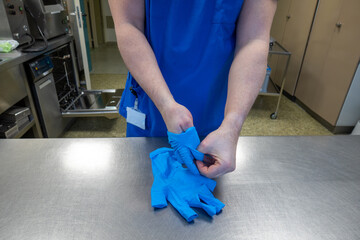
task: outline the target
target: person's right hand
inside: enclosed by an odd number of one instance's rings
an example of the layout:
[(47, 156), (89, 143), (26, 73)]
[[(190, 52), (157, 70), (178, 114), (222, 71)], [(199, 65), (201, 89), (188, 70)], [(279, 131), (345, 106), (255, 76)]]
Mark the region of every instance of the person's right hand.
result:
[(179, 104), (174, 101), (174, 102), (170, 103), (160, 111), (161, 114), (165, 122), (168, 131), (177, 134), (181, 133), (185, 131), (189, 128), (193, 126), (193, 120), (192, 115), (188, 109), (182, 105)]

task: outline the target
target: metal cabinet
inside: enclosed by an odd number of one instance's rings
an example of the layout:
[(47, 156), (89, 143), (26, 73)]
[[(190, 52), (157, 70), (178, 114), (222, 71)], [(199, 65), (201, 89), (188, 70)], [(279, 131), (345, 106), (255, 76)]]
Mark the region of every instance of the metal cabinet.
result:
[(25, 80), (26, 78), (23, 67), (20, 65), (18, 65), (1, 72), (0, 83), (0, 114), (4, 112), (23, 98), (27, 96), (25, 85)]

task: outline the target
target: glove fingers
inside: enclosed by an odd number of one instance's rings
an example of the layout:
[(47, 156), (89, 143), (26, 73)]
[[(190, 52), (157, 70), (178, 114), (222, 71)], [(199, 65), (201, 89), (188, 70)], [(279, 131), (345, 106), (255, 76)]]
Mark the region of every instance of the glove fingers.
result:
[(200, 174), (194, 162), (194, 159), (189, 149), (185, 148), (181, 148), (176, 152), (178, 152), (182, 160), (186, 165), (187, 167), (193, 174), (198, 175)]
[(181, 202), (174, 197), (170, 196), (169, 196), (168, 200), (173, 206), (183, 217), (187, 222), (191, 222), (192, 221), (197, 217), (198, 217), (197, 213), (192, 209), (190, 207), (186, 202)]
[(217, 212), (216, 213), (216, 208), (210, 205), (203, 203), (201, 203), (201, 208), (206, 211), (209, 216), (214, 216)]
[(215, 198), (212, 194), (213, 193), (208, 193), (210, 194), (199, 194), (199, 198), (204, 202), (213, 207), (216, 209), (216, 214), (220, 212), (225, 206), (226, 205), (219, 200)]
[(163, 208), (167, 206), (167, 203), (166, 198), (163, 192), (156, 191), (152, 189), (151, 192), (151, 203), (152, 207), (157, 208)]
[(204, 155), (204, 153), (197, 151), (199, 150), (194, 149), (190, 149), (192, 154), (196, 160), (198, 160), (203, 161)]
[(192, 199), (194, 200), (190, 202), (190, 206), (193, 207), (201, 208), (210, 216), (212, 216), (216, 214), (216, 209), (215, 207), (208, 204), (203, 201), (202, 202), (198, 196), (197, 199)]

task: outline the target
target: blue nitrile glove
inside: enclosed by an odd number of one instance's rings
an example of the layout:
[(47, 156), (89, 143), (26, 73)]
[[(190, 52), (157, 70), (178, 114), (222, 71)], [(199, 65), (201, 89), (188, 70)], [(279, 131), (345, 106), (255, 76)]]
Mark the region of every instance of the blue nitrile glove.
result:
[(168, 139), (171, 147), (175, 149), (175, 152), (178, 156), (178, 161), (185, 164), (190, 171), (194, 174), (198, 175), (200, 174), (194, 162), (194, 159), (203, 160), (204, 154), (196, 150), (196, 149), (200, 143), (200, 140), (195, 127), (191, 127), (184, 132), (179, 134), (172, 133), (168, 131)]
[(200, 175), (195, 175), (191, 173), (189, 169), (182, 167), (181, 163), (177, 161), (176, 156), (173, 149), (165, 148), (160, 148), (149, 154), (152, 162), (152, 168), (154, 180), (151, 190), (151, 203), (154, 208), (163, 208), (167, 206), (167, 200), (171, 203), (176, 210), (189, 222), (190, 222), (199, 215), (190, 207), (195, 207), (204, 209), (208, 215), (212, 216), (220, 212), (225, 205), (213, 196), (212, 192), (216, 185), (216, 181), (213, 180)]

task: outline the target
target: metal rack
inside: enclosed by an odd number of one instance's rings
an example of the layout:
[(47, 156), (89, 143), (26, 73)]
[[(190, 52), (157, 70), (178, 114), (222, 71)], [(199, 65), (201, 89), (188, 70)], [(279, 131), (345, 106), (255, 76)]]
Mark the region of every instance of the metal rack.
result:
[(74, 71), (71, 53), (70, 45), (65, 45), (49, 53), (48, 54), (52, 61), (54, 66), (52, 73), (55, 81), (56, 91), (58, 96), (58, 100), (61, 110), (67, 109), (72, 103), (80, 94), (76, 80), (75, 76)]
[(291, 56), (291, 52), (287, 51), (281, 44), (275, 41), (271, 47), (270, 45), (269, 52), (269, 57), (270, 59), (272, 55), (280, 55), (285, 56), (288, 58), (287, 59), (284, 71), (281, 77), (281, 84), (280, 88), (273, 82), (271, 78), (270, 79), (267, 91), (265, 92), (260, 92), (259, 95), (270, 96), (277, 96), (278, 98), (277, 104), (274, 114), (273, 112), (270, 116), (271, 119), (276, 119), (278, 115), (278, 112), (280, 104), (281, 98), (285, 84), (286, 79), (286, 75), (288, 68)]

